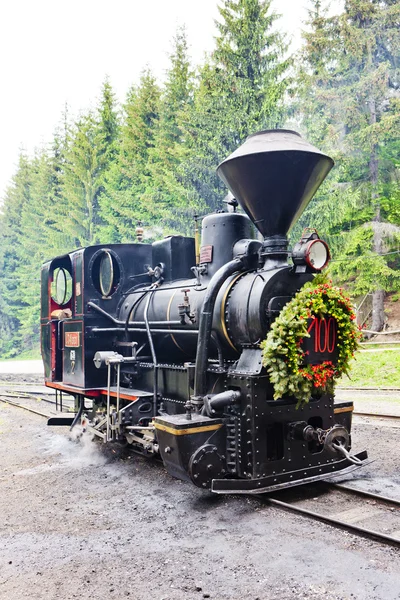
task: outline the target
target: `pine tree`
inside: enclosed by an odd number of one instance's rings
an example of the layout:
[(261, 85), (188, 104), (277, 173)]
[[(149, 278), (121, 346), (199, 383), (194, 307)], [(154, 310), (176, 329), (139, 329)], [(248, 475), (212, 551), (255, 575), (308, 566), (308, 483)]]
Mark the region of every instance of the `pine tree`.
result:
[[(340, 238), (338, 246), (342, 256), (334, 269), (340, 276), (347, 279), (356, 293), (373, 292), (373, 316), (372, 329), (380, 331), (384, 322), (383, 304), (384, 290), (397, 289), (400, 284), (396, 261), (390, 251), (399, 239), (397, 202), (399, 197), (392, 183), (396, 173), (395, 157), (399, 142), (400, 104), (398, 93), (399, 36), (398, 25), (400, 6), (392, 1), (362, 0), (347, 0), (343, 14), (330, 18), (323, 11), (322, 2), (314, 0), (311, 24), (312, 30), (306, 37), (303, 68), (303, 111), (308, 134), (334, 156), (338, 164), (334, 192), (329, 201), (337, 201), (331, 212), (336, 214), (331, 222), (326, 218), (324, 229)], [(325, 203), (313, 207), (322, 215), (328, 204), (327, 197)], [(340, 231), (348, 232), (343, 236)]]
[(219, 7), (220, 19), (217, 23), (218, 33), (215, 50), (200, 72), (200, 83), (195, 93), (193, 105), (186, 111), (184, 137), (187, 150), (179, 170), (184, 178), (185, 187), (191, 193), (195, 193), (199, 205), (205, 202), (212, 209), (220, 208), (220, 201), (227, 192), (215, 173), (218, 163), (231, 153), (248, 135), (258, 130), (274, 128), (282, 124), (284, 116), (284, 97), (289, 81), (285, 76), (289, 63), (284, 57), (285, 47), (281, 34), (271, 30), (277, 16), (271, 12), (271, 0), (227, 0)]
[(21, 250), (23, 246), (23, 238), (21, 230), (21, 217), (23, 209), (30, 205), (30, 191), (32, 180), (32, 166), (25, 152), (20, 152), (18, 167), (10, 185), (6, 191), (0, 218), (0, 285), (1, 311), (0, 334), (0, 353), (6, 357), (17, 355), (22, 347), (19, 316), (20, 310), (26, 305), (23, 287), (20, 286), (17, 271), (21, 256)]
[(290, 62), (283, 60), (283, 53), (287, 49), (280, 34), (276, 31), (272, 31), (272, 27), (278, 17), (271, 11), (271, 0), (227, 0), (219, 10), (222, 20), (216, 23), (220, 35), (216, 39), (216, 49), (213, 56), (219, 78), (225, 93), (225, 101), (236, 122), (235, 132), (239, 141), (256, 127), (275, 128), (282, 122), (284, 111), (283, 98), (288, 83), (283, 76)]
[[(49, 235), (45, 237), (44, 250), (46, 259), (69, 252), (76, 244), (74, 232), (68, 234), (65, 225), (65, 217), (68, 200), (64, 195), (64, 183), (69, 136), (68, 111), (66, 107), (62, 117), (62, 121), (55, 130), (54, 137), (48, 150), (37, 153), (39, 160), (42, 181), (48, 184), (43, 184), (42, 193), (43, 199), (47, 205), (45, 217), (45, 223), (49, 230)], [(34, 181), (36, 191), (38, 187), (38, 176)], [(39, 200), (40, 194), (35, 192), (36, 196)]]
[[(98, 107), (99, 135), (101, 175), (95, 201), (100, 213), (100, 198), (105, 192), (107, 173), (111, 170), (113, 165), (116, 160), (118, 152), (118, 145), (120, 130), (120, 118), (114, 93), (111, 86), (108, 77), (103, 83), (100, 102)], [(100, 240), (103, 236), (103, 230), (108, 226), (100, 220), (97, 230), (97, 235)]]
[(65, 170), (63, 182), (63, 193), (65, 200), (64, 228), (68, 235), (74, 239), (74, 246), (79, 247), (86, 246), (96, 242), (97, 210), (97, 195), (100, 189), (102, 181), (102, 176), (99, 147), (101, 141), (98, 123), (93, 112), (88, 112), (80, 117), (70, 128), (66, 156)]
[(173, 41), (173, 51), (170, 57), (170, 66), (160, 100), (159, 119), (155, 122), (154, 139), (154, 146), (149, 149), (149, 157), (148, 166), (150, 175), (148, 192), (158, 210), (158, 221), (166, 228), (185, 231), (185, 216), (187, 212), (187, 195), (177, 174), (181, 159), (181, 148), (184, 143), (182, 120), (183, 111), (191, 104), (194, 81), (188, 53), (188, 45), (185, 27), (179, 27)]
[(151, 223), (157, 214), (157, 208), (149, 190), (150, 186), (149, 153), (154, 144), (155, 129), (159, 114), (159, 106), (160, 90), (150, 69), (146, 68), (141, 75), (139, 86), (131, 88), (126, 100), (117, 153), (114, 161), (105, 175), (104, 190), (100, 198), (100, 213), (105, 225), (102, 231), (102, 239), (115, 242), (132, 240), (138, 220)]
[(22, 349), (29, 350), (38, 346), (40, 330), (40, 266), (47, 260), (57, 254), (61, 244), (59, 238), (61, 234), (57, 229), (57, 207), (53, 202), (51, 180), (54, 173), (51, 158), (44, 149), (37, 151), (31, 162), (31, 177), (29, 193), (29, 202), (25, 202), (21, 209), (20, 226), (20, 235), (21, 241), (15, 273), (16, 280), (18, 284), (18, 295), (23, 301), (16, 312), (19, 322), (19, 332), (21, 339)]
[(99, 199), (104, 190), (105, 184), (105, 174), (115, 159), (117, 150), (116, 146), (119, 127), (115, 98), (109, 82), (107, 78), (103, 84), (100, 102), (97, 109), (81, 115), (68, 129), (63, 178), (63, 195), (65, 199), (65, 206), (63, 227), (67, 234), (74, 239), (74, 246), (85, 246), (98, 242), (102, 234), (102, 224), (99, 212)]
[(116, 153), (120, 125), (116, 101), (114, 93), (108, 77), (103, 82), (100, 100), (98, 108), (99, 124), (100, 135), (102, 139), (102, 146), (104, 157), (104, 161), (111, 161)]

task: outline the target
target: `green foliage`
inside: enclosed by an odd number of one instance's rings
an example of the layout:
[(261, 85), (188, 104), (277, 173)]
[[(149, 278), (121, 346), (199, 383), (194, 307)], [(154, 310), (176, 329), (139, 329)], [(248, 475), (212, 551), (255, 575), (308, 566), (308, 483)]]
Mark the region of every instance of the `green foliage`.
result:
[(226, 194), (226, 189), (216, 174), (216, 167), (225, 158), (250, 134), (258, 130), (279, 127), (283, 122), (285, 113), (284, 96), (289, 82), (285, 75), (289, 62), (284, 59), (285, 46), (280, 34), (272, 30), (272, 26), (277, 17), (271, 12), (271, 1), (251, 0), (227, 0), (219, 7), (220, 19), (216, 22), (218, 33), (215, 50), (199, 72), (199, 83), (195, 89), (193, 102), (188, 105), (182, 115), (182, 126), (184, 143), (178, 175), (193, 203), (203, 210), (205, 201), (208, 209), (214, 210), (221, 208), (221, 200)]
[(138, 220), (152, 223), (152, 218), (158, 211), (148, 190), (150, 175), (148, 166), (150, 149), (154, 146), (155, 127), (159, 117), (160, 90), (151, 71), (147, 68), (142, 73), (139, 86), (133, 86), (129, 91), (126, 102), (123, 108), (123, 121), (121, 127), (115, 159), (104, 174), (104, 189), (100, 196), (100, 214), (104, 224), (100, 239), (108, 242), (132, 241)]
[(188, 216), (191, 210), (190, 197), (177, 174), (182, 160), (182, 147), (184, 140), (182, 120), (183, 111), (188, 109), (192, 102), (194, 83), (194, 74), (191, 68), (188, 53), (188, 45), (185, 27), (179, 27), (173, 42), (173, 51), (170, 57), (170, 67), (160, 99), (159, 112), (159, 119), (155, 122), (154, 135), (154, 145), (149, 148), (148, 160), (149, 176), (147, 192), (151, 198), (152, 204), (158, 208), (152, 219), (153, 223), (161, 222), (166, 230), (182, 232), (186, 230), (189, 221)]
[(44, 150), (37, 152), (31, 163), (31, 180), (29, 192), (29, 199), (21, 206), (21, 243), (18, 250), (18, 263), (15, 270), (15, 277), (18, 296), (23, 301), (16, 312), (19, 322), (19, 334), (22, 339), (22, 347), (29, 349), (34, 347), (38, 340), (40, 331), (40, 280), (38, 267), (50, 256), (54, 255), (62, 246), (59, 230), (56, 225), (57, 213), (49, 210), (53, 202), (51, 180), (53, 173), (53, 164), (50, 156)]
[(292, 234), (297, 238), (305, 225), (315, 227), (328, 241), (335, 259), (331, 274), (357, 293), (382, 289), (399, 291), (400, 172), (399, 99), (399, 3), (387, 0), (347, 0), (342, 14), (334, 17), (327, 16), (324, 0), (311, 0), (310, 25), (300, 57), (295, 98), (291, 66), (283, 36), (274, 27), (277, 17), (271, 10), (271, 0), (224, 0), (220, 3), (215, 47), (202, 66), (195, 70), (190, 63), (186, 31), (181, 27), (176, 32), (164, 85), (159, 85), (148, 67), (142, 73), (139, 82), (130, 89), (124, 105), (119, 109), (109, 80), (104, 81), (97, 106), (72, 120), (66, 113), (50, 147), (36, 152), (30, 159), (22, 152), (18, 168), (5, 197), (0, 218), (0, 355), (9, 356), (33, 349), (38, 343), (39, 265), (47, 259), (87, 244), (132, 241), (138, 221), (144, 222), (145, 235), (151, 239), (165, 233), (192, 233), (192, 216), (220, 208), (226, 189), (215, 173), (217, 167), (251, 132), (283, 126), (289, 109), (310, 140), (335, 158), (336, 168)]
[(271, 0), (228, 0), (219, 9), (221, 20), (216, 22), (219, 35), (216, 40), (216, 49), (213, 56), (216, 81), (222, 96), (225, 107), (236, 124), (234, 131), (237, 138), (235, 145), (255, 129), (272, 128), (279, 126), (284, 115), (283, 97), (289, 82), (282, 77), (289, 65), (288, 61), (283, 59), (283, 54), (287, 49), (280, 34), (271, 29), (278, 16), (271, 11)]
[(29, 202), (32, 179), (32, 167), (25, 154), (21, 152), (19, 159), (18, 169), (6, 193), (2, 208), (1, 219), (0, 268), (1, 272), (0, 285), (0, 298), (1, 320), (0, 331), (1, 335), (0, 350), (3, 355), (7, 357), (17, 354), (22, 342), (19, 326), (18, 312), (26, 305), (20, 292), (17, 270), (19, 266), (23, 242), (22, 219), (22, 209)]
[(356, 359), (352, 362), (348, 375), (343, 375), (338, 384), (342, 386), (351, 387), (369, 387), (376, 388), (379, 384), (379, 387), (400, 387), (400, 352), (396, 349), (383, 349), (381, 348), (375, 351), (370, 350), (357, 353)]
[[(305, 285), (283, 309), (273, 323), (266, 339), (260, 344), (263, 351), (263, 363), (267, 370), (274, 388), (274, 400), (288, 396), (295, 397), (298, 401), (298, 406), (309, 402), (311, 397), (320, 395), (324, 392), (333, 392), (334, 382), (349, 370), (350, 361), (358, 347), (360, 333), (355, 322), (355, 316), (350, 302), (341, 289), (332, 286), (332, 282), (326, 282), (323, 276), (317, 276), (313, 281)], [(330, 361), (315, 365), (308, 364), (306, 354), (302, 348), (304, 337), (310, 337), (307, 327), (310, 319), (316, 317), (323, 319), (334, 318), (337, 325), (338, 357), (335, 365)]]
[(64, 169), (63, 186), (63, 195), (68, 201), (64, 206), (65, 230), (74, 240), (74, 245), (80, 247), (95, 243), (100, 239), (101, 220), (99, 213), (99, 198), (104, 191), (106, 184), (106, 172), (116, 160), (117, 147), (116, 142), (119, 130), (114, 97), (110, 84), (107, 79), (103, 85), (101, 102), (96, 112), (90, 111), (82, 116), (69, 127)]
[(296, 233), (302, 225), (314, 226), (328, 241), (337, 260), (331, 272), (335, 279), (346, 282), (349, 288), (356, 294), (379, 290), (399, 290), (398, 259), (392, 252), (398, 250), (400, 229), (399, 179), (400, 115), (398, 93), (398, 67), (400, 55), (400, 39), (398, 35), (399, 5), (394, 2), (370, 0), (348, 0), (342, 13), (337, 16), (328, 16), (325, 8), (327, 3), (320, 0), (313, 0), (309, 21), (310, 30), (305, 35), (305, 44), (301, 55), (298, 84), (299, 106), (306, 135), (335, 159), (336, 168), (318, 195), (317, 200), (303, 216)]
[(17, 172), (7, 192), (0, 221), (0, 308), (1, 314), (0, 337), (0, 355), (11, 356), (19, 354), (21, 350), (29, 352), (38, 347), (39, 333), (40, 291), (40, 266), (48, 259), (94, 241), (99, 223), (97, 217), (97, 197), (102, 184), (105, 168), (112, 159), (113, 145), (117, 130), (117, 123), (113, 115), (113, 103), (111, 89), (107, 81), (103, 87), (103, 95), (98, 112), (85, 114), (71, 126), (65, 113), (63, 127), (57, 131), (51, 148), (38, 150), (31, 160), (21, 153)]

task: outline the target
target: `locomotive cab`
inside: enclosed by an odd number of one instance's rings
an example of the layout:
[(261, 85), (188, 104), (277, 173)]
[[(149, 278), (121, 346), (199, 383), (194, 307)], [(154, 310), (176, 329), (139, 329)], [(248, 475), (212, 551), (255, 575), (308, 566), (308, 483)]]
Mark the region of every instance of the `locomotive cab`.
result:
[[(305, 233), (293, 250), (290, 264), (287, 235), (334, 164), (332, 160), (291, 131), (275, 130), (254, 134), (217, 168), (220, 176), (245, 213), (219, 211), (203, 218), (201, 244), (197, 251), (195, 239), (175, 235), (151, 244), (122, 244), (84, 248), (45, 264), (42, 271), (42, 350), (47, 385), (73, 393), (80, 407), (73, 425), (81, 418), (86, 429), (105, 442), (126, 441), (143, 453), (159, 453), (169, 473), (217, 493), (257, 493), (323, 478), (365, 461), (366, 453), (350, 456), (352, 403), (338, 403), (331, 392), (313, 393), (300, 409), (295, 395), (287, 394), (274, 400), (274, 388), (260, 346), (280, 312), (329, 260), (329, 249), (315, 232)], [(305, 365), (337, 364), (339, 343), (336, 320), (329, 314), (327, 319), (310, 317), (303, 347)], [(86, 407), (85, 398), (92, 399), (92, 407)], [(254, 226), (258, 229), (260, 239), (255, 239)]]
[(56, 382), (84, 390), (104, 386), (106, 381), (102, 373), (98, 372), (93, 362), (94, 354), (104, 347), (104, 337), (88, 335), (93, 322), (109, 324), (109, 319), (93, 313), (92, 304), (112, 312), (116, 311), (122, 295), (136, 283), (142, 284), (149, 279), (144, 274), (145, 266), (151, 264), (151, 245), (143, 244), (116, 244), (107, 246), (94, 246), (77, 250), (64, 256), (58, 257), (44, 264), (41, 273), (41, 348), (45, 369), (45, 382)]

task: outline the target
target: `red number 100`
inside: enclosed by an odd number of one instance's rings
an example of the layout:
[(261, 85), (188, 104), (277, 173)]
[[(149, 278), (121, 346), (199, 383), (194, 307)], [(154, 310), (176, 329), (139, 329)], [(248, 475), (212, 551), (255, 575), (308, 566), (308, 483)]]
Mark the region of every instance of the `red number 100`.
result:
[(323, 352), (333, 353), (336, 343), (336, 333), (335, 320), (332, 316), (327, 320), (324, 318), (321, 319), (314, 316), (307, 331), (310, 333), (314, 330), (314, 353)]

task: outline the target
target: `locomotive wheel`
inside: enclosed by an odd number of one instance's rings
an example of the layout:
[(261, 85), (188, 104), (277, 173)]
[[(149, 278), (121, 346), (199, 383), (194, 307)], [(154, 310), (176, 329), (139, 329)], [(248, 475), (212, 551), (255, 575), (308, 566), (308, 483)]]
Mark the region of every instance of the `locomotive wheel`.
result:
[(189, 474), (193, 483), (199, 487), (209, 489), (213, 479), (223, 477), (226, 472), (224, 459), (218, 452), (216, 446), (208, 444), (199, 448), (191, 457), (189, 464)]

